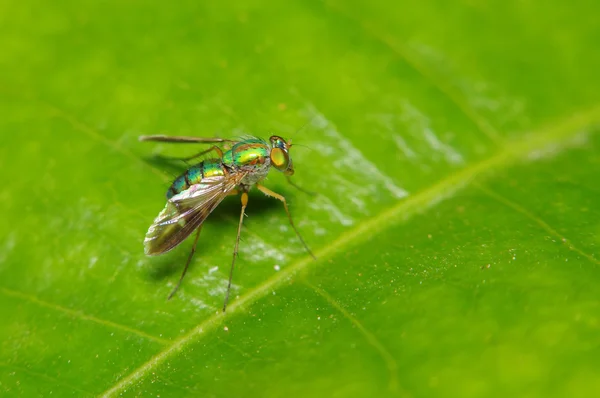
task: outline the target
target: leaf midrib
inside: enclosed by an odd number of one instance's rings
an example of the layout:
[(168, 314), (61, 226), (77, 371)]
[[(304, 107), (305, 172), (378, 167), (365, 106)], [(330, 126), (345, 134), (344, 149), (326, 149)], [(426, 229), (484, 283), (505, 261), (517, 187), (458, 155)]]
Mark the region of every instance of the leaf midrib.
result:
[(415, 214), (425, 211), (467, 185), (478, 176), (497, 168), (510, 166), (514, 162), (532, 152), (553, 145), (558, 145), (570, 139), (573, 133), (578, 133), (583, 129), (600, 123), (600, 104), (559, 122), (552, 123), (548, 126), (532, 133), (520, 141), (509, 142), (498, 152), (489, 158), (476, 163), (401, 201), (373, 217), (365, 220), (343, 234), (330, 244), (315, 253), (319, 261), (313, 261), (311, 257), (306, 257), (291, 265), (244, 294), (229, 306), (227, 314), (217, 313), (203, 321), (186, 334), (175, 341), (100, 395), (106, 397), (115, 396), (148, 374), (167, 359), (176, 355), (189, 345), (195, 342), (208, 331), (215, 329), (227, 317), (239, 312), (244, 308), (254, 303), (289, 280), (296, 274), (313, 264), (317, 264), (337, 253), (343, 248), (360, 242), (395, 225), (400, 221), (409, 219)]

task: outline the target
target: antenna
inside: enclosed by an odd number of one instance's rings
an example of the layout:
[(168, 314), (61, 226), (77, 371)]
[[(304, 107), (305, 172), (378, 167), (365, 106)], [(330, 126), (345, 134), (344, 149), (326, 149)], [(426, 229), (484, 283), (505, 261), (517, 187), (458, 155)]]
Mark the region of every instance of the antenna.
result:
[(307, 125), (312, 124), (315, 118), (315, 116), (312, 116), (310, 120), (306, 121), (299, 129), (290, 136), (290, 140), (289, 140), (291, 143), (292, 138), (306, 127)]

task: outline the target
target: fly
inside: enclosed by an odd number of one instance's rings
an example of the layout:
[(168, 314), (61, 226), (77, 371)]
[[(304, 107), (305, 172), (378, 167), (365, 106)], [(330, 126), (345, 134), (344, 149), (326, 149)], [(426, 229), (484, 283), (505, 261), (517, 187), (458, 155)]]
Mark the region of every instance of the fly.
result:
[[(197, 143), (214, 144), (211, 147), (195, 155), (181, 160), (190, 161), (212, 152), (219, 156), (203, 160), (188, 169), (172, 183), (167, 192), (167, 203), (149, 228), (144, 241), (145, 254), (151, 256), (163, 254), (173, 249), (186, 239), (192, 232), (196, 231), (193, 246), (177, 284), (168, 297), (170, 300), (179, 288), (195, 252), (203, 222), (226, 196), (241, 194), (241, 209), (226, 295), (223, 307), (224, 313), (228, 303), (234, 267), (238, 251), (244, 213), (248, 203), (248, 191), (254, 186), (266, 195), (281, 201), (287, 214), (290, 224), (307, 252), (315, 258), (294, 224), (285, 197), (267, 188), (261, 184), (272, 167), (284, 173), (289, 182), (298, 188), (290, 179), (294, 172), (292, 160), (289, 153), (292, 143), (278, 136), (271, 136), (268, 142), (253, 136), (242, 140), (232, 140), (217, 138), (183, 137), (153, 135), (140, 137), (140, 141), (147, 141), (181, 143)], [(217, 145), (223, 145), (225, 151)]]

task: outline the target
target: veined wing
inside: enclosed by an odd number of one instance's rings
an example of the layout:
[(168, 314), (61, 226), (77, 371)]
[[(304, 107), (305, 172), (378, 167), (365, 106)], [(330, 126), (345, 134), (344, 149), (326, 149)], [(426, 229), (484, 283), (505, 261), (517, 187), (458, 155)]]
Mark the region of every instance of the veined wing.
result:
[(218, 205), (241, 181), (245, 177), (245, 172), (232, 175), (210, 177), (203, 179), (201, 183), (193, 185), (186, 190), (172, 197), (150, 227), (144, 240), (145, 254), (150, 255), (157, 255), (171, 250), (184, 240), (197, 228), (201, 225), (208, 216)]

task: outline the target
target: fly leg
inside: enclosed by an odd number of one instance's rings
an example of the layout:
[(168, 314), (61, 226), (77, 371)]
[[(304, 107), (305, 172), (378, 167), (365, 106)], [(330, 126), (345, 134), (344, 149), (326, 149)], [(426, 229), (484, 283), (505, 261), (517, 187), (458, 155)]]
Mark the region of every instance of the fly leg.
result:
[[(168, 142), (166, 143), (225, 143), (226, 148), (237, 141), (234, 140), (219, 138), (188, 137), (184, 136), (148, 135), (150, 136), (140, 136), (138, 141)], [(187, 161), (197, 158), (214, 150), (221, 158), (223, 155), (223, 151), (218, 146), (214, 145), (208, 149), (189, 157), (181, 158), (169, 158), (171, 159), (177, 159)], [(164, 157), (168, 159), (169, 157)]]
[(154, 135), (150, 135), (148, 136), (140, 136), (138, 141), (152, 141), (157, 142), (180, 143), (228, 143), (235, 142), (235, 140), (226, 139), (213, 137), (211, 138), (200, 137), (178, 136)]
[(226, 295), (224, 302), (223, 308), (223, 312), (225, 312), (228, 302), (230, 294), (231, 285), (234, 267), (236, 258), (238, 255), (238, 251), (241, 232), (245, 210), (247, 206), (248, 202), (248, 196), (247, 192), (242, 192), (241, 199), (242, 206), (240, 216), (237, 233), (234, 249), (231, 267)]
[(168, 300), (170, 300), (178, 290), (187, 271), (190, 263), (195, 252), (200, 234), (201, 229), (200, 225), (197, 230), (196, 236), (193, 244), (192, 249), (189, 255), (186, 263), (182, 273), (178, 282), (174, 289), (171, 292), (168, 297)]
[(195, 159), (213, 151), (217, 153), (220, 159), (221, 158), (223, 157), (223, 151), (217, 146), (213, 146), (205, 150), (200, 152), (194, 155), (187, 157), (181, 158), (177, 158), (185, 162)]
[(288, 183), (300, 191), (311, 196), (317, 196), (317, 193), (312, 191), (307, 190), (296, 184), (290, 177), (286, 175), (286, 179)]
[(315, 255), (312, 252), (308, 247), (295, 225), (291, 216), (285, 197), (279, 194), (274, 192), (267, 188), (259, 184), (256, 184), (257, 188), (266, 195), (274, 198), (280, 200), (283, 204), (291, 225), (299, 239), (303, 245), (306, 251), (315, 259), (316, 259)]
[[(180, 287), (182, 281), (186, 274), (196, 249), (199, 238), (202, 225), (200, 225), (197, 230), (192, 249), (189, 255), (182, 273), (178, 282), (174, 289), (171, 292), (168, 297), (168, 301), (173, 297)], [(228, 195), (237, 195), (238, 191), (233, 189)]]
[(202, 156), (213, 151), (217, 153), (220, 158), (224, 157), (223, 156), (223, 152), (222, 149), (217, 146), (213, 146), (196, 154), (188, 157), (178, 157), (160, 156), (160, 158), (168, 160), (180, 160), (186, 162), (187, 162)]

